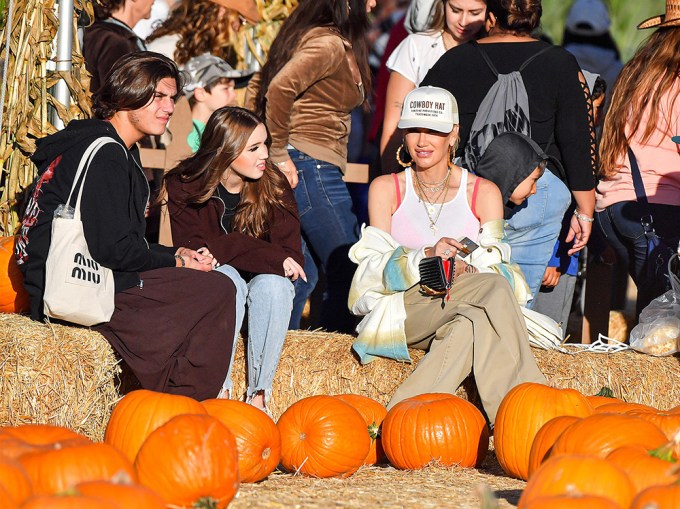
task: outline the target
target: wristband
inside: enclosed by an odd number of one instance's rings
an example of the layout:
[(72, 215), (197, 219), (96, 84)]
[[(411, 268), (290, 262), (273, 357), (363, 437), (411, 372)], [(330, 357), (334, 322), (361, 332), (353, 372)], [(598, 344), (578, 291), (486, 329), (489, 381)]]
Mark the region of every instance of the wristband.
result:
[(466, 273), (473, 274), (477, 272), (475, 267), (469, 264), (467, 264), (464, 270)]
[(587, 222), (594, 222), (594, 217), (589, 217), (578, 212), (579, 211), (575, 209), (573, 214), (580, 220)]
[(179, 260), (181, 265), (179, 266), (181, 267), (185, 267), (186, 265), (184, 259), (183, 260), (182, 256), (176, 254), (175, 256), (174, 254), (175, 259)]

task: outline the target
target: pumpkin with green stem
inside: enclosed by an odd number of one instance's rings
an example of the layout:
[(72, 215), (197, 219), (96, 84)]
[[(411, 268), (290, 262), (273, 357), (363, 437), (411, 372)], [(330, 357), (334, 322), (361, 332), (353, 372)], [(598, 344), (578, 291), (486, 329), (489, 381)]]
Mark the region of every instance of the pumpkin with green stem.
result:
[(368, 434), (371, 440), (371, 445), (367, 456), (364, 461), (364, 465), (371, 465), (385, 463), (387, 459), (382, 446), (381, 433), (381, 426), (384, 419), (387, 414), (386, 408), (378, 402), (366, 396), (354, 394), (343, 394), (335, 396), (354, 407), (362, 416), (366, 424)]

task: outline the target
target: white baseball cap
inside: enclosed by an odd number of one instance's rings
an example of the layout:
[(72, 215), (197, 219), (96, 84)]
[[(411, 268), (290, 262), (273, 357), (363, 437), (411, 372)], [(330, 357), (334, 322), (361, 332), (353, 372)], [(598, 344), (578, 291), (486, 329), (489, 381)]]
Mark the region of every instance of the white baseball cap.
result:
[(450, 133), (455, 125), (459, 123), (458, 106), (455, 97), (447, 90), (436, 87), (427, 86), (417, 88), (408, 93), (404, 100), (401, 116), (398, 125), (399, 129), (418, 128), (423, 128), (445, 133)]

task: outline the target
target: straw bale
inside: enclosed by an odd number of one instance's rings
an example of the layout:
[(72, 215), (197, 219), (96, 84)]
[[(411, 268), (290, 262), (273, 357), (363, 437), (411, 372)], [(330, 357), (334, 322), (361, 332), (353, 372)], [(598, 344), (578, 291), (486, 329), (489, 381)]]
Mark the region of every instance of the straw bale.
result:
[[(274, 381), (270, 409), (276, 419), (291, 404), (309, 395), (351, 393), (366, 395), (386, 404), (398, 386), (413, 370), (423, 355), (423, 351), (411, 350), (413, 365), (385, 359), (378, 359), (363, 367), (351, 350), (352, 336), (320, 331), (290, 331), (284, 345), (280, 362)], [(569, 354), (532, 348), (538, 365), (553, 386), (574, 388), (586, 394), (595, 394), (604, 386), (610, 387), (616, 396), (628, 401), (648, 404), (661, 409), (668, 409), (680, 403), (680, 365), (676, 356), (654, 357), (629, 351), (612, 354), (590, 353)], [(235, 397), (244, 397), (246, 386), (246, 373), (243, 343), (239, 341), (235, 357), (233, 372)], [(456, 393), (460, 396), (477, 402), (473, 381), (469, 378)], [(575, 351), (575, 347), (568, 347), (571, 353)]]
[(388, 508), (448, 508), (477, 509), (481, 506), (476, 491), (480, 483), (489, 486), (499, 500), (499, 508), (515, 507), (526, 482), (504, 476), (492, 452), (479, 470), (457, 467), (444, 467), (430, 466), (421, 470), (402, 471), (386, 466), (363, 467), (348, 479), (318, 479), (275, 472), (265, 481), (254, 484), (242, 484), (236, 497), (229, 507), (236, 509), (257, 507), (264, 508), (300, 507), (324, 509), (330, 507), (365, 508), (383, 507)]
[(115, 381), (119, 369), (113, 351), (108, 343), (100, 334), (88, 329), (36, 322), (25, 316), (13, 314), (0, 314), (0, 425), (17, 425), (29, 423), (46, 423), (64, 426), (81, 433), (95, 440), (102, 440), (113, 403), (119, 398)]

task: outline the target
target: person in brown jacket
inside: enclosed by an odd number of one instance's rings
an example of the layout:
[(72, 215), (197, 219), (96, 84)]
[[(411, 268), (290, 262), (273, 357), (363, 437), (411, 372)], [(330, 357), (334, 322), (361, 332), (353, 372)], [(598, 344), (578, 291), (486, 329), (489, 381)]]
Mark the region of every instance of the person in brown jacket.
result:
[[(236, 107), (224, 107), (215, 111), (208, 120), (198, 151), (169, 172), (165, 179), (173, 242), (197, 249), (208, 248), (220, 265), (217, 269), (232, 279), (237, 289), (237, 309), (236, 332), (240, 330), (246, 305), (248, 309), (248, 379), (247, 398), (250, 403), (264, 410), (271, 395), (271, 387), (290, 319), (294, 294), (293, 281), (306, 278), (303, 268), (304, 259), (301, 248), (300, 224), (292, 191), (284, 175), (273, 167), (268, 158), (268, 132), (263, 122), (250, 111)], [(221, 395), (227, 398), (231, 390), (231, 364)]]
[[(267, 62), (260, 73), (250, 81), (245, 105), (264, 118), (272, 137), (271, 158), (293, 187), (298, 206), (304, 239), (321, 263), (327, 283), (321, 314), (321, 326), (330, 331), (354, 332), (355, 320), (349, 312), (347, 302), (354, 267), (348, 257), (349, 247), (358, 240), (359, 229), (350, 194), (342, 178), (346, 164), (351, 111), (366, 100), (366, 91), (371, 90), (366, 35), (369, 26), (368, 13), (375, 5), (375, 0), (301, 0), (297, 8), (284, 23), (270, 50)], [(296, 288), (296, 312), (306, 299), (304, 289)], [(306, 257), (308, 269), (313, 270), (311, 258)]]

